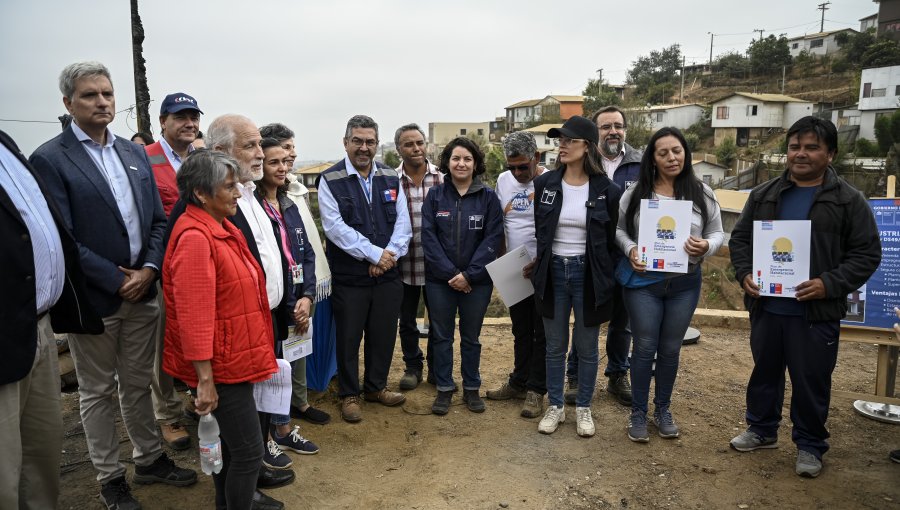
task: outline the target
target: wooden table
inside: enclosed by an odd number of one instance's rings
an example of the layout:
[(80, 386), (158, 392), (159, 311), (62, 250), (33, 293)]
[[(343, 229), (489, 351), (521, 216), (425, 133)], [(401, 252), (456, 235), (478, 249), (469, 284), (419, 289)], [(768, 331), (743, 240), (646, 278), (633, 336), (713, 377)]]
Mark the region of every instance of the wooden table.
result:
[(840, 340), (873, 345), (877, 345), (878, 349), (875, 387), (873, 394), (835, 390), (831, 393), (837, 397), (895, 405), (900, 405), (900, 398), (895, 398), (895, 389), (898, 359), (898, 353), (900, 353), (900, 341), (893, 330), (841, 325)]

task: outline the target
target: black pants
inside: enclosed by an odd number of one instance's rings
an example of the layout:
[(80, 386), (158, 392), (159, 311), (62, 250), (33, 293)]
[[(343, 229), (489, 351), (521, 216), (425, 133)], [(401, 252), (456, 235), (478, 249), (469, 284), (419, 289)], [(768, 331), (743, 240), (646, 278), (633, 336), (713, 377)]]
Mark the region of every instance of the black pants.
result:
[(218, 422), (222, 446), (223, 466), (220, 473), (213, 475), (217, 508), (251, 508), (253, 495), (256, 489), (263, 453), (263, 441), (260, 435), (252, 384), (247, 383), (237, 384), (217, 384), (218, 406), (212, 413)]
[(785, 367), (790, 375), (792, 386), (790, 417), (793, 423), (792, 438), (798, 449), (807, 451), (819, 458), (829, 449), (827, 440), (830, 436), (825, 426), (830, 402), (832, 375), (837, 360), (840, 326), (839, 321), (809, 322), (804, 317), (773, 314), (764, 310), (759, 302), (751, 315), (750, 344), (754, 365), (747, 389), (747, 409), (746, 416), (749, 430), (764, 437), (776, 437), (782, 414), (785, 385)]
[(332, 296), (336, 334), (336, 352), (340, 397), (355, 396), (360, 394), (358, 365), (360, 345), (365, 335), (364, 352), (364, 375), (363, 392), (376, 392), (385, 388), (397, 335), (398, 320), (403, 291), (402, 282), (398, 279), (372, 286), (358, 287), (334, 283)]
[(420, 347), (419, 331), (417, 327), (417, 316), (420, 296), (424, 299), (426, 311), (428, 307), (428, 300), (423, 286), (408, 285), (403, 283), (403, 296), (400, 310), (399, 333), (404, 364), (407, 370), (423, 371), (423, 359), (427, 362), (429, 373), (431, 373), (432, 359), (432, 336), (429, 328), (429, 335), (427, 341), (426, 354), (423, 358), (423, 353)]
[(525, 389), (536, 392), (542, 395), (546, 394), (546, 341), (542, 316), (538, 310), (533, 295), (510, 307), (509, 311), (514, 339), (514, 370), (509, 376), (509, 384), (518, 389)]

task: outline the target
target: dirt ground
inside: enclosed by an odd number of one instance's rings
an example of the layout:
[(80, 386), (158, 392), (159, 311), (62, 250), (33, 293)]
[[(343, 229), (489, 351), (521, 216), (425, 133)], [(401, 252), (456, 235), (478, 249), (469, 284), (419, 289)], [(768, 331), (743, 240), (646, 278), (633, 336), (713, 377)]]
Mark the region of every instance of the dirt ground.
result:
[[(436, 389), (425, 383), (410, 393), (402, 409), (365, 403), (362, 423), (348, 424), (341, 421), (334, 391), (310, 394), (313, 404), (332, 413), (333, 421), (324, 427), (301, 423), (301, 432), (322, 448), (315, 456), (292, 455), (297, 476), (295, 484), (268, 492), (292, 509), (348, 508), (361, 509), (449, 509), (774, 508), (900, 508), (900, 465), (889, 462), (888, 450), (900, 448), (900, 428), (856, 415), (850, 401), (833, 399), (830, 414), (831, 450), (825, 457), (825, 469), (817, 479), (801, 479), (792, 472), (796, 451), (790, 440), (789, 420), (785, 418), (779, 449), (740, 454), (728, 448), (729, 439), (744, 429), (744, 390), (752, 364), (745, 330), (703, 328), (700, 343), (684, 347), (672, 410), (682, 432), (680, 439), (664, 440), (653, 434), (649, 445), (629, 442), (624, 429), (629, 411), (605, 393), (606, 378), (600, 377), (592, 408), (598, 433), (591, 439), (579, 438), (575, 432), (574, 409), (567, 408), (567, 421), (551, 436), (537, 433), (537, 420), (518, 417), (522, 401), (488, 402), (484, 414), (472, 414), (454, 396), (454, 406), (444, 418), (429, 414)], [(101, 509), (95, 475), (89, 461), (77, 409), (77, 394), (64, 394), (65, 439), (60, 509)], [(189, 489), (157, 485), (132, 487), (145, 509), (213, 508), (212, 478), (200, 474), (200, 482)], [(874, 346), (842, 343), (833, 388), (851, 391), (870, 391), (874, 382), (876, 351)], [(508, 326), (485, 326), (482, 337), (482, 392), (503, 382), (512, 364), (512, 340)], [(181, 464), (199, 470), (197, 449), (169, 454)], [(395, 389), (403, 369), (397, 346), (389, 384)], [(120, 426), (122, 460), (130, 459), (130, 443)], [(197, 425), (189, 423), (194, 438)]]

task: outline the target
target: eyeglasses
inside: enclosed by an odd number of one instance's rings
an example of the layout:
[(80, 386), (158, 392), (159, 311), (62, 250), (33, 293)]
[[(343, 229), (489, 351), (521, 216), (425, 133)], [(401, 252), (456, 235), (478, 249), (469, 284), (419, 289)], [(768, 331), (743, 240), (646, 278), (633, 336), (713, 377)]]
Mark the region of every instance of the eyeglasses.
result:
[(368, 139), (364, 140), (354, 137), (350, 139), (350, 144), (358, 148), (362, 147), (364, 145), (369, 148), (375, 148), (378, 143), (377, 139)]
[(505, 168), (511, 172), (520, 171), (524, 171), (532, 169), (530, 164), (521, 164), (519, 165), (507, 165)]
[(613, 124), (604, 124), (599, 126), (599, 129), (602, 130), (606, 131), (610, 131), (614, 129), (617, 131), (623, 131), (625, 128), (624, 124), (619, 123), (615, 123)]
[(580, 141), (586, 141), (583, 139), (575, 139), (564, 137), (559, 137), (559, 146), (561, 147), (565, 147), (570, 146), (573, 142)]

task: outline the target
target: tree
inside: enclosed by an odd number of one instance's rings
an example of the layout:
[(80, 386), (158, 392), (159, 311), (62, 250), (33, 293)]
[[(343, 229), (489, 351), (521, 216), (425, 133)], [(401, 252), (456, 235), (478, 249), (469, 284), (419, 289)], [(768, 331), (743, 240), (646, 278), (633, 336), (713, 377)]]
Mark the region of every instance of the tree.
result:
[(482, 182), (491, 187), (495, 187), (498, 176), (504, 171), (506, 162), (503, 150), (498, 146), (492, 144), (485, 156), (486, 173), (482, 177)]
[(890, 39), (882, 38), (876, 42), (869, 46), (860, 58), (860, 65), (863, 67), (881, 67), (892, 66), (900, 64), (900, 44)]
[(863, 55), (870, 46), (875, 43), (876, 39), (873, 28), (868, 31), (856, 34), (848, 32), (842, 32), (835, 35), (835, 40), (840, 47), (843, 53), (845, 61), (851, 63), (859, 63)]
[(383, 158), (383, 163), (388, 166), (392, 168), (396, 168), (400, 166), (401, 160), (400, 156), (395, 150), (389, 150), (384, 153)]
[(783, 66), (792, 64), (787, 40), (783, 35), (776, 38), (774, 35), (770, 35), (764, 39), (752, 41), (747, 51), (750, 61), (750, 68), (753, 73), (759, 75), (766, 75), (780, 73)]
[(582, 93), (585, 98), (583, 105), (584, 116), (591, 115), (602, 107), (610, 105), (619, 105), (623, 102), (611, 87), (610, 89), (604, 81), (604, 87), (600, 87), (599, 80), (590, 79)]
[(674, 82), (682, 65), (682, 56), (679, 44), (674, 44), (659, 51), (655, 50), (650, 52), (649, 56), (639, 56), (628, 72), (627, 83), (636, 85), (635, 93), (647, 102), (654, 103), (665, 103), (675, 90)]
[(716, 154), (719, 164), (731, 167), (731, 165), (737, 157), (737, 147), (734, 138), (729, 137), (724, 139), (716, 150)]
[(736, 52), (730, 52), (718, 56), (715, 61), (713, 66), (721, 73), (733, 78), (741, 78), (745, 77), (750, 68), (750, 63), (748, 57)]

